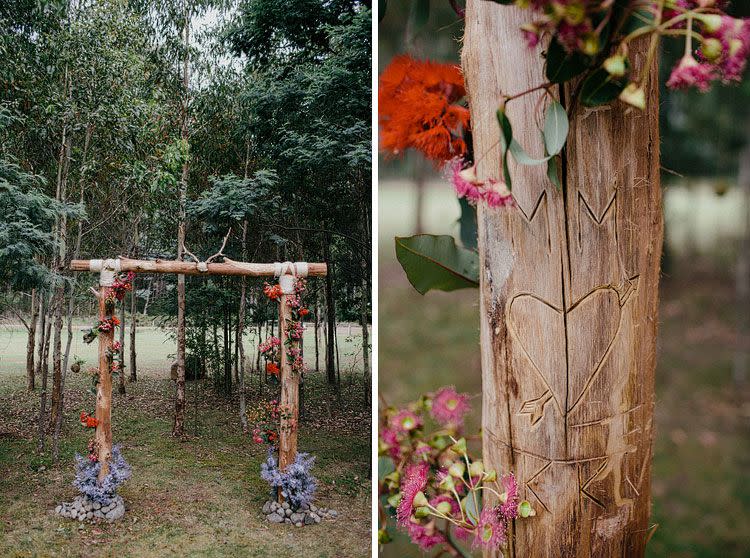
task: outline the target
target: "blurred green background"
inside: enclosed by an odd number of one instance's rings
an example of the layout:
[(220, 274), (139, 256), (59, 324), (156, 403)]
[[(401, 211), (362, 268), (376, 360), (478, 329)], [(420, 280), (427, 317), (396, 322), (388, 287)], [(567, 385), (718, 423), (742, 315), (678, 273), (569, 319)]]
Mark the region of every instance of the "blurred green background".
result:
[[(750, 229), (747, 218), (750, 184), (740, 185), (738, 175), (741, 157), (750, 147), (750, 84), (747, 79), (740, 87), (716, 87), (707, 94), (662, 91), (661, 104), (665, 234), (656, 383), (656, 437), (652, 483), (653, 499), (652, 522), (659, 525), (647, 548), (649, 557), (750, 557), (750, 404), (747, 369), (750, 309), (742, 293), (750, 288), (746, 271), (750, 266)], [(380, 159), (379, 206), (379, 391), (387, 404), (401, 404), (445, 384), (475, 395), (471, 427), (479, 428), (481, 393), (477, 291), (469, 290), (420, 296), (409, 284), (394, 255), (393, 237), (423, 232), (457, 235), (458, 203), (449, 184), (415, 153), (396, 160)], [(398, 53), (408, 52), (417, 57), (457, 62), (463, 26), (446, 0), (431, 0), (428, 23), (418, 28), (411, 13), (416, 2), (389, 2), (379, 33), (379, 61), (381, 69)], [(385, 557), (421, 556), (420, 551), (392, 526), (396, 541), (382, 549)], [(682, 53), (682, 44), (667, 44), (662, 53), (662, 73), (668, 73), (674, 60)], [(737, 2), (733, 15), (750, 16), (750, 2)]]

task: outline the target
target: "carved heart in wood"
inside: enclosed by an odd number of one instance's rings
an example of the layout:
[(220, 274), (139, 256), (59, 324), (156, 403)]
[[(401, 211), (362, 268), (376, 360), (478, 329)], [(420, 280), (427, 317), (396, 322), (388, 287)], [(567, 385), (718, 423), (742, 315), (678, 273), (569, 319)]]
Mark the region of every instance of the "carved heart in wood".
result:
[[(509, 329), (527, 357), (552, 393), (558, 404), (567, 413), (585, 395), (608, 353), (619, 329), (621, 310), (619, 293), (612, 287), (602, 287), (594, 290), (573, 304), (565, 311), (531, 294), (520, 294), (514, 297), (510, 304), (509, 315)], [(518, 383), (523, 384), (523, 376), (517, 376)]]

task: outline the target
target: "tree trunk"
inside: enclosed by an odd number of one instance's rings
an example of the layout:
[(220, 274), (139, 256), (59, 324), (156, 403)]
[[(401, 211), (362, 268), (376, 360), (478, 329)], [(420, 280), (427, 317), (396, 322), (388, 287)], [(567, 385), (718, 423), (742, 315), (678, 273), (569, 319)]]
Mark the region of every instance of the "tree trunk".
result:
[(742, 191), (744, 210), (744, 229), (742, 239), (740, 243), (736, 271), (737, 321), (737, 328), (739, 343), (738, 348), (735, 352), (733, 366), (733, 379), (737, 387), (743, 387), (747, 382), (750, 365), (750, 351), (748, 335), (750, 334), (750, 144), (741, 152), (738, 179), (738, 183)]
[(46, 414), (47, 394), (47, 379), (48, 373), (47, 362), (48, 340), (50, 328), (47, 322), (47, 314), (46, 293), (41, 293), (40, 308), (40, 336), (38, 349), (37, 376), (41, 378), (40, 409), (38, 419), (38, 443), (37, 448), (40, 453), (44, 451), (45, 445)]
[(326, 235), (324, 243), (324, 260), (328, 267), (328, 271), (325, 282), (326, 311), (328, 324), (328, 333), (326, 341), (326, 365), (327, 379), (329, 384), (336, 384), (335, 340), (333, 333), (335, 330), (335, 304), (333, 296), (333, 273), (330, 252), (330, 235)]
[[(241, 282), (241, 291), (236, 336), (236, 345), (239, 351), (239, 409), (241, 422), (243, 433), (247, 433), (249, 430), (246, 412), (245, 377), (245, 353), (243, 339), (245, 324), (246, 298), (246, 277), (243, 276)], [(242, 240), (243, 262), (247, 259), (246, 247), (247, 229), (248, 222), (244, 219), (242, 229)]]
[(35, 350), (37, 321), (39, 318), (39, 309), (41, 305), (41, 300), (42, 296), (38, 296), (36, 288), (31, 290), (31, 319), (29, 323), (27, 341), (26, 373), (27, 377), (27, 391), (34, 391), (35, 387)]
[[(109, 355), (114, 339), (114, 329), (107, 332), (100, 332), (98, 336), (99, 340), (98, 349), (98, 360), (99, 380), (97, 384), (97, 391), (95, 417), (98, 421), (95, 433), (95, 441), (97, 445), (99, 461), (101, 468), (98, 478), (100, 482), (105, 478), (109, 471), (109, 462), (111, 458), (112, 444), (111, 417), (112, 389), (111, 359)], [(98, 301), (100, 320), (109, 320), (114, 314), (114, 307), (105, 305), (107, 286), (100, 286)]]
[[(137, 363), (136, 340), (137, 316), (136, 278), (134, 278), (132, 282), (132, 289), (130, 295), (130, 310), (131, 322), (130, 326), (129, 359), (130, 372), (129, 379), (130, 382), (137, 382)], [(125, 327), (124, 322), (122, 327)]]
[[(483, 445), (485, 466), (516, 473), (522, 498), (530, 500), (538, 516), (517, 523), (510, 556), (588, 557), (643, 556), (649, 531), (650, 493), (659, 266), (662, 238), (662, 218), (659, 173), (658, 94), (655, 64), (647, 87), (648, 111), (639, 114), (620, 105), (595, 110), (579, 109), (572, 114), (569, 138), (562, 160), (562, 191), (555, 190), (542, 167), (510, 166), (518, 208), (501, 210), (479, 209), (481, 363), (483, 380)], [(528, 12), (479, 0), (468, 0), (463, 62), (468, 91), (475, 153), (481, 154), (478, 176), (502, 179), (498, 127), (495, 115), (501, 95), (515, 93), (545, 82), (540, 48), (529, 50), (519, 29), (528, 19)], [(506, 106), (518, 141), (536, 157), (543, 153), (535, 109), (542, 92), (514, 100)], [(646, 43), (630, 45), (636, 75), (644, 60)], [(568, 89), (559, 92), (563, 105), (569, 104)]]
[[(62, 316), (65, 297), (65, 283), (61, 277), (55, 277), (55, 289), (53, 309), (54, 324), (53, 351), (53, 385), (50, 418), (51, 422), (50, 426), (54, 426), (56, 419), (61, 412), (62, 386), (62, 334), (63, 320)], [(60, 154), (56, 198), (60, 203), (64, 203), (68, 200), (66, 193), (72, 146), (72, 138), (64, 127), (62, 136), (63, 140)], [(56, 274), (61, 272), (65, 263), (67, 247), (67, 219), (64, 213), (59, 219), (55, 235), (58, 246), (58, 250), (53, 261), (53, 267)]]
[[(173, 436), (182, 436), (184, 431), (184, 423), (186, 403), (185, 396), (185, 275), (179, 274), (177, 278), (177, 297), (178, 301), (177, 324), (177, 371), (175, 409)], [(189, 139), (188, 117), (189, 83), (189, 62), (190, 12), (186, 5), (184, 17), (183, 42), (184, 54), (182, 83), (183, 89), (181, 129), (181, 137), (186, 151)], [(179, 207), (177, 245), (177, 259), (182, 261), (184, 254), (186, 207), (186, 196), (189, 173), (189, 160), (185, 154), (179, 188)]]
[(320, 329), (319, 311), (318, 292), (316, 291), (314, 306), (314, 330), (315, 352), (315, 370), (317, 373), (320, 369), (319, 347)]
[(118, 392), (121, 396), (126, 394), (124, 357), (125, 341), (125, 316), (126, 316), (124, 300), (120, 304), (120, 324), (119, 332), (120, 354), (120, 369), (118, 373)]

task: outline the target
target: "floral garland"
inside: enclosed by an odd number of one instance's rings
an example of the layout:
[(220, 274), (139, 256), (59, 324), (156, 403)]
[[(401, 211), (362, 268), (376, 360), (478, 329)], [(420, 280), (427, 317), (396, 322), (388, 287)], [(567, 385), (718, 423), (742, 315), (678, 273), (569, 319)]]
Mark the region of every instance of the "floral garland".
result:
[[(594, 107), (618, 101), (644, 111), (651, 63), (663, 37), (679, 37), (685, 41), (684, 55), (672, 70), (666, 85), (673, 89), (695, 88), (705, 93), (716, 80), (727, 84), (740, 82), (750, 54), (750, 20), (731, 17), (724, 10), (727, 3), (722, 0), (651, 0), (571, 2), (556, 0), (486, 0), (503, 5), (514, 4), (533, 13), (532, 20), (520, 28), (530, 48), (535, 48), (544, 38), (546, 47), (545, 82), (521, 92), (503, 94), (497, 112), (500, 134), (503, 179), (478, 178), (476, 168), (478, 158), (473, 151), (470, 120), (463, 77), (457, 65), (414, 60), (405, 55), (395, 57), (381, 74), (379, 86), (380, 149), (390, 155), (399, 155), (409, 148), (417, 150), (445, 172), (457, 195), (473, 205), (482, 203), (491, 208), (514, 206), (508, 160), (509, 155), (522, 165), (547, 165), (549, 179), (559, 188), (558, 158), (567, 142), (568, 120), (566, 109), (556, 100), (554, 93), (559, 86), (575, 80), (570, 97), (571, 105)], [(541, 110), (546, 106), (542, 134), (546, 152), (543, 158), (532, 158), (513, 137), (513, 128), (506, 114), (507, 104), (541, 90), (548, 101), (535, 104)], [(647, 60), (638, 74), (632, 71), (630, 59), (631, 42), (644, 36), (650, 40)]]
[(248, 419), (255, 424), (252, 433), (252, 441), (259, 444), (265, 444), (276, 447), (278, 443), (280, 431), (291, 432), (296, 426), (289, 407), (280, 405), (278, 400), (274, 399), (273, 401), (262, 403), (260, 407), (248, 412)]
[[(302, 351), (298, 344), (303, 339), (304, 333), (303, 319), (310, 314), (310, 310), (303, 306), (301, 297), (306, 289), (306, 280), (302, 278), (296, 278), (294, 286), (294, 292), (286, 297), (286, 303), (290, 309), (290, 317), (285, 320), (286, 337), (283, 344), (287, 347), (287, 356), (290, 361), (292, 372), (299, 375), (304, 373), (304, 361)], [(274, 336), (259, 345), (259, 349), (268, 363), (266, 367), (268, 372), (278, 376), (280, 364), (280, 340)], [(265, 282), (264, 293), (270, 301), (279, 301), (283, 293), (279, 284), (272, 285)]]
[[(485, 468), (483, 462), (469, 456), (466, 438), (461, 435), (465, 415), (470, 411), (468, 394), (461, 394), (451, 387), (444, 387), (433, 394), (429, 394), (403, 408), (388, 407), (381, 412), (378, 452), (383, 470), (379, 483), (379, 491), (387, 503), (385, 507), (395, 515), (398, 526), (406, 530), (413, 543), (426, 551), (438, 546), (454, 555), (465, 555), (456, 540), (489, 550), (502, 548), (508, 544), (511, 523), (514, 519), (531, 517), (536, 514), (528, 500), (520, 501), (516, 479), (512, 473), (500, 475), (494, 470)], [(392, 540), (386, 526), (380, 526), (379, 541), (384, 544)], [(493, 494), (498, 502), (495, 506), (484, 505), (484, 493)], [(428, 430), (424, 427), (429, 415), (437, 428)], [(387, 511), (381, 506), (381, 517)]]
[[(93, 436), (88, 442), (86, 459), (76, 453), (76, 478), (73, 484), (88, 498), (105, 505), (115, 497), (117, 487), (130, 477), (131, 468), (122, 455), (118, 446), (112, 447), (112, 456), (109, 462), (109, 473), (101, 483), (97, 480), (101, 466), (99, 459), (99, 444)], [(122, 302), (127, 292), (131, 290), (134, 273), (130, 272), (116, 277), (112, 285), (105, 291), (104, 304), (108, 309), (113, 310), (117, 302)], [(85, 333), (83, 339), (89, 345), (99, 334), (112, 332), (121, 325), (119, 318), (111, 316), (100, 320)], [(107, 350), (106, 354), (111, 375), (117, 375), (123, 369), (121, 360), (122, 346), (116, 340)], [(83, 410), (80, 415), (80, 422), (83, 427), (95, 429), (99, 426), (100, 420)], [(100, 378), (99, 369), (91, 367), (88, 371), (92, 378), (92, 390), (95, 394)], [(76, 360), (79, 366), (84, 361)]]
[(272, 336), (265, 341), (259, 344), (258, 348), (260, 353), (266, 361), (266, 372), (277, 378), (280, 373), (280, 351), (281, 341), (278, 337)]

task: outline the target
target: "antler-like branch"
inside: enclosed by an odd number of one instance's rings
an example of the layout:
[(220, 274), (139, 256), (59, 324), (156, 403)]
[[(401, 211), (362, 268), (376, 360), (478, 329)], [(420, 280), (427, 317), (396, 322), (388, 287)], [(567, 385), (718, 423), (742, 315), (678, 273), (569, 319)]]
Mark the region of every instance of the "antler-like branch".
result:
[(206, 264), (212, 262), (215, 258), (220, 257), (224, 257), (223, 251), (232, 232), (231, 226), (228, 231), (223, 240), (220, 250), (215, 254), (210, 257), (206, 260)]

